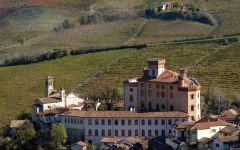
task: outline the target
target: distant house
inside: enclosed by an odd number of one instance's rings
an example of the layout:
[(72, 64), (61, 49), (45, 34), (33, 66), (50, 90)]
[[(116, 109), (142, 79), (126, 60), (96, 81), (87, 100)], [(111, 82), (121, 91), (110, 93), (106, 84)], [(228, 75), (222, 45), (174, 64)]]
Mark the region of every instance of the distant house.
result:
[(28, 120), (12, 120), (10, 124), (11, 132), (10, 130), (11, 134), (14, 133), (19, 129), (20, 129), (30, 121)]
[(71, 145), (71, 150), (87, 150), (87, 146), (88, 144), (82, 141), (79, 141)]
[(172, 10), (174, 7), (174, 2), (162, 2), (159, 7), (160, 12), (161, 11)]
[(240, 121), (240, 114), (237, 110), (231, 109), (229, 109), (227, 110), (222, 113), (218, 115), (212, 115), (209, 117), (220, 119), (230, 123), (238, 124)]

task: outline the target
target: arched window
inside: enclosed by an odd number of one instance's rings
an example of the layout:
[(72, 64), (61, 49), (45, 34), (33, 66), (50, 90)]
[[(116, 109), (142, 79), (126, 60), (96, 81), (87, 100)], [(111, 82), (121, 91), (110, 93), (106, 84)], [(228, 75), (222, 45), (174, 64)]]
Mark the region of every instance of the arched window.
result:
[(136, 128), (135, 132), (135, 136), (138, 136), (138, 130)]
[(194, 99), (194, 94), (191, 94), (191, 99)]
[(88, 135), (91, 136), (92, 136), (92, 130), (90, 128), (88, 131)]
[(194, 111), (195, 107), (194, 105), (191, 105), (191, 111)]
[(138, 120), (135, 120), (135, 125), (138, 125)]
[(151, 120), (149, 119), (148, 121), (148, 125), (151, 125)]
[(96, 128), (95, 132), (95, 136), (98, 136), (98, 130)]
[(98, 119), (95, 119), (95, 125), (98, 125)]
[(156, 119), (155, 121), (155, 125), (158, 125), (158, 120)]
[(88, 119), (88, 125), (92, 125), (92, 120), (90, 119)]
[(105, 125), (105, 121), (106, 120), (102, 119), (101, 124), (104, 125)]
[(115, 125), (118, 125), (118, 120), (116, 119), (115, 121)]
[(156, 128), (155, 132), (155, 136), (158, 136), (158, 130)]
[(149, 129), (148, 132), (148, 136), (151, 136), (152, 134), (151, 129)]
[(125, 125), (125, 120), (121, 120), (121, 124), (124, 125)]
[(144, 125), (145, 125), (145, 120), (141, 120), (141, 124)]
[(105, 130), (103, 128), (102, 132), (102, 136), (105, 136)]
[(168, 125), (172, 125), (172, 120), (170, 118), (168, 121)]
[(133, 95), (130, 95), (129, 99), (131, 103), (132, 101), (133, 103)]
[(108, 132), (108, 136), (111, 136), (111, 129), (109, 129)]
[(159, 111), (160, 110), (159, 105), (158, 103), (156, 106), (156, 110)]
[(118, 136), (118, 130), (115, 130), (115, 136)]
[(111, 120), (109, 119), (108, 121), (108, 125), (111, 125)]
[(149, 102), (149, 110), (152, 110), (152, 104), (153, 103)]
[(132, 125), (130, 118), (128, 121), (128, 125)]
[(125, 136), (125, 130), (121, 130), (122, 136)]
[(131, 137), (132, 136), (131, 131), (129, 128), (128, 132), (128, 136)]
[(162, 105), (161, 106), (163, 110), (165, 109), (165, 105), (164, 104)]
[(170, 107), (170, 111), (174, 111), (174, 106), (172, 104)]
[(142, 130), (142, 136), (145, 136), (145, 130)]

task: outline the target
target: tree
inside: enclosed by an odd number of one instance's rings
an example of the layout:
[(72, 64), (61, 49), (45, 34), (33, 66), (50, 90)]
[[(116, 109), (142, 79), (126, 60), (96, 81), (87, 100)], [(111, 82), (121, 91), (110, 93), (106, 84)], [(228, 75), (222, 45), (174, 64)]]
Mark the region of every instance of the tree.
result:
[(16, 132), (14, 136), (15, 137), (16, 137), (17, 144), (18, 143), (21, 145), (25, 145), (31, 141), (31, 140), (35, 138), (35, 133), (36, 133), (34, 129), (33, 124), (29, 121), (27, 121), (23, 127), (22, 127), (18, 130)]
[(65, 143), (66, 145), (67, 135), (66, 129), (63, 124), (59, 123), (61, 124), (52, 124), (51, 131), (50, 131), (52, 143), (53, 148), (57, 150), (59, 150)]
[(117, 88), (113, 88), (113, 89), (109, 87), (105, 87), (107, 88), (103, 88), (105, 89), (102, 91), (100, 99), (102, 99), (104, 101), (107, 108), (107, 110), (112, 110), (115, 103), (117, 99), (119, 99), (121, 97)]
[(22, 111), (22, 112), (15, 117), (19, 120), (26, 120), (24, 119), (31, 120), (32, 118), (32, 114), (29, 112)]
[(63, 28), (63, 29), (67, 29), (71, 27), (71, 26), (70, 22), (66, 19), (65, 19), (62, 24)]

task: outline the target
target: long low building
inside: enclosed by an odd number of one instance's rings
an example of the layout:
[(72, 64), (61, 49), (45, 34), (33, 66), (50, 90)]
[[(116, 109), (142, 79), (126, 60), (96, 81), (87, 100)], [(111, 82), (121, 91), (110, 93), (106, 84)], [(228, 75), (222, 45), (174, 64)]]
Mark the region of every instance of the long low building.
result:
[(102, 138), (107, 137), (136, 137), (159, 136), (166, 135), (171, 133), (171, 128), (172, 124), (179, 122), (184, 122), (188, 120), (188, 116), (186, 113), (173, 111), (169, 112), (146, 112), (124, 111), (89, 111), (73, 110), (68, 111), (62, 114), (62, 122), (65, 126), (67, 130), (70, 142), (75, 142), (80, 140), (85, 141), (91, 141), (94, 143), (98, 144)]

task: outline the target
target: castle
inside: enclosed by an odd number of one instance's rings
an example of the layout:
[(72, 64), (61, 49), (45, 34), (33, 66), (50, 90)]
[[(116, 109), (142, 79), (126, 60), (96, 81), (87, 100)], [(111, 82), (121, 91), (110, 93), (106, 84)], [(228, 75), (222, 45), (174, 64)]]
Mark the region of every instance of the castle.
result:
[[(148, 62), (148, 67), (143, 69), (143, 74), (141, 77), (127, 80), (123, 82), (124, 90), (124, 111), (89, 111), (82, 109), (72, 109), (72, 107), (79, 108), (82, 102), (75, 95), (75, 99), (71, 99), (71, 101), (62, 89), (58, 92), (53, 90), (53, 81), (51, 77), (46, 80), (46, 98), (38, 99), (33, 106), (33, 116), (39, 117), (39, 114), (49, 114), (49, 112), (63, 108), (69, 108), (65, 111), (60, 111), (58, 115), (66, 128), (67, 129), (69, 141), (74, 142), (81, 140), (86, 141), (90, 140), (95, 143), (99, 143), (102, 138), (107, 137), (141, 137), (143, 138), (149, 136), (164, 136), (172, 133), (171, 129), (172, 125), (180, 122), (193, 121), (199, 120), (201, 116), (200, 105), (200, 85), (196, 80), (187, 76), (187, 69), (181, 69), (179, 74), (178, 73), (165, 69), (165, 59), (150, 59)], [(42, 111), (38, 111), (40, 107)]]

